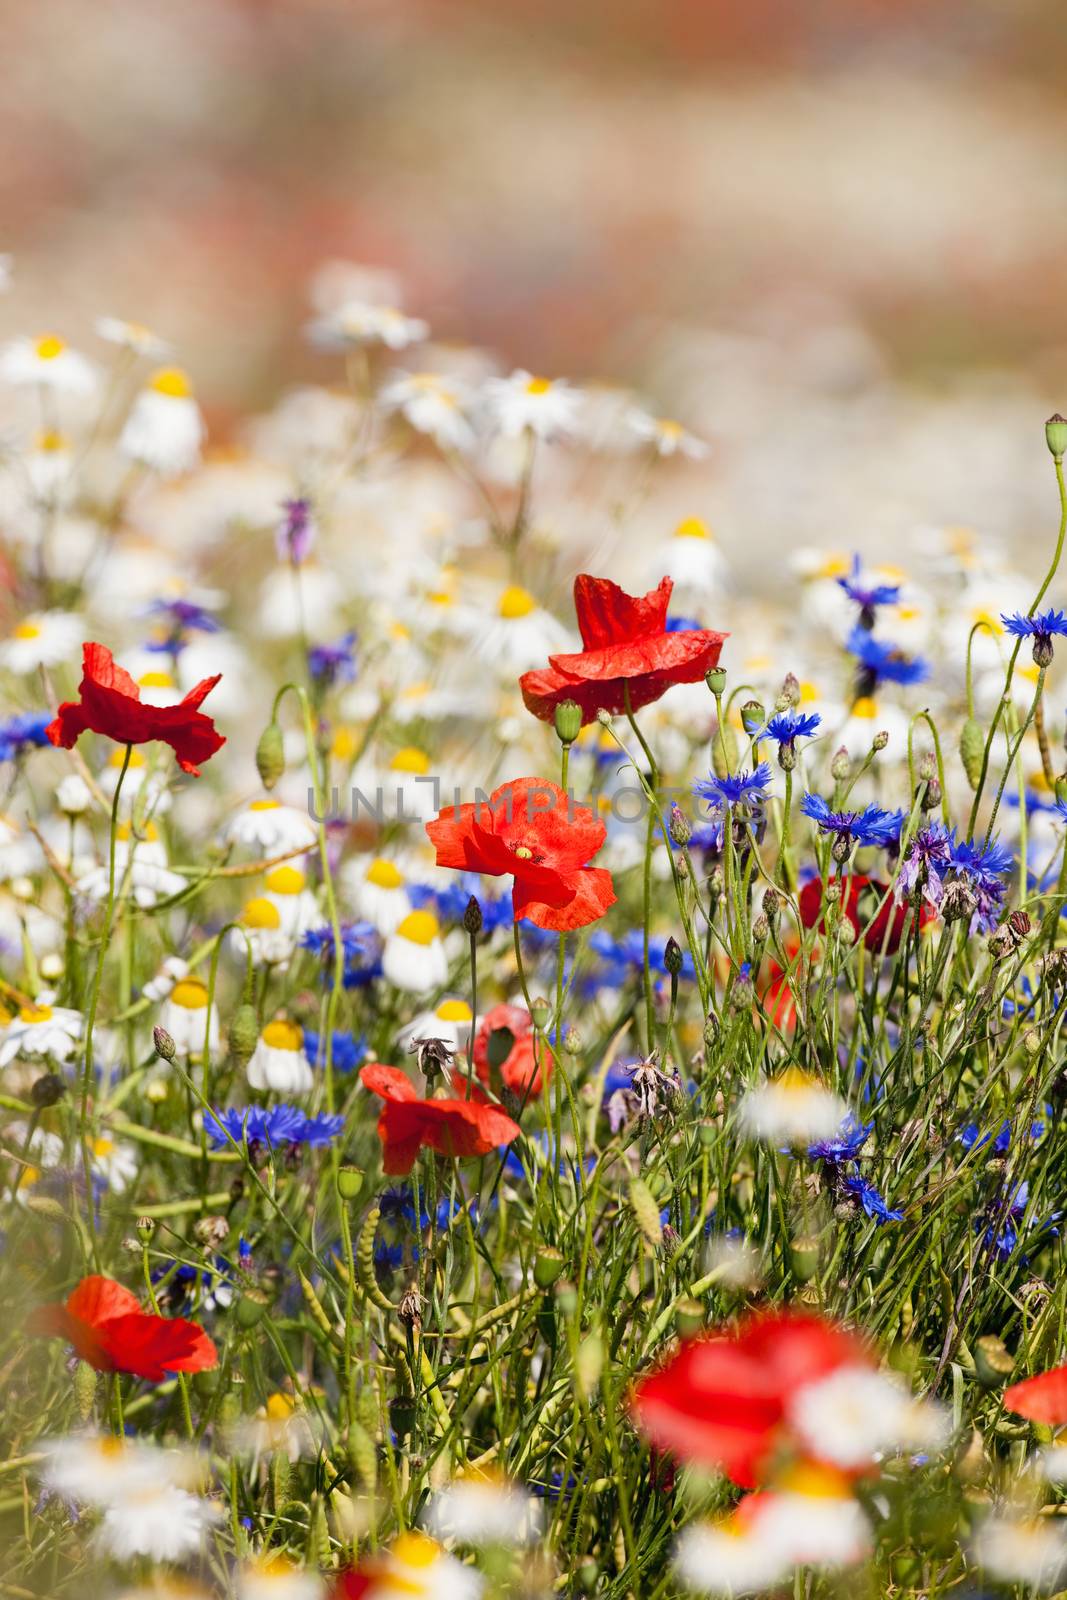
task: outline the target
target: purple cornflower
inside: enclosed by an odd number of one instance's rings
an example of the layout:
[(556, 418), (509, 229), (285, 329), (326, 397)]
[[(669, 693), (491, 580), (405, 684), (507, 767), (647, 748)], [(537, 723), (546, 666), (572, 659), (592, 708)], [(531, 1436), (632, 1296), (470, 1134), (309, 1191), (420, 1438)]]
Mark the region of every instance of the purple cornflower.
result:
[(851, 600), (860, 607), (858, 626), (870, 632), (874, 627), (877, 607), (898, 604), (900, 590), (898, 585), (862, 583), (860, 573), (860, 557), (854, 554), (849, 577), (838, 577), (837, 582)]
[(1050, 609), (1044, 612), (1025, 616), (1017, 612), (1011, 615), (1002, 614), (1001, 620), (1008, 632), (1021, 640), (1030, 636), (1033, 641), (1032, 649), (1033, 659), (1039, 667), (1047, 667), (1053, 659), (1053, 635), (1067, 636), (1067, 615), (1061, 610)]
[(210, 611), (196, 602), (176, 598), (156, 600), (145, 609), (144, 616), (159, 619), (163, 630), (162, 637), (148, 642), (146, 648), (151, 652), (170, 655), (174, 661), (189, 642), (189, 636), (195, 632), (214, 633), (219, 631), (220, 624)]
[(935, 909), (940, 906), (945, 885), (943, 876), (952, 866), (953, 837), (940, 823), (933, 823), (918, 831), (911, 839), (901, 865), (895, 891), (898, 903), (910, 898), (916, 891)]
[(276, 535), (276, 546), (279, 559), (290, 562), (294, 566), (300, 566), (307, 558), (315, 541), (317, 529), (310, 501), (306, 497), (298, 496), (282, 501), (283, 516)]
[(1001, 878), (1013, 868), (1014, 858), (1010, 851), (993, 840), (979, 846), (971, 841), (955, 841), (954, 835), (950, 841), (951, 865), (956, 875), (965, 881), (977, 900), (977, 906), (970, 925), (972, 933), (990, 933), (999, 918), (1007, 887)]
[(337, 683), (352, 681), (356, 677), (355, 648), (357, 637), (356, 631), (350, 631), (334, 642), (313, 647), (308, 650), (308, 664), (311, 675), (317, 682), (327, 687)]

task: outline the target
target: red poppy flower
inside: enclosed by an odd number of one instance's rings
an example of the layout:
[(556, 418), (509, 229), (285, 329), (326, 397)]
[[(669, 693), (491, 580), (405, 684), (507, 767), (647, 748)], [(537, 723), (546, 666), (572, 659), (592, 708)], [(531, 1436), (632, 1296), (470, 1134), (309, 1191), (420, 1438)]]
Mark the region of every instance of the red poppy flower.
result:
[[(841, 907), (857, 938), (865, 928), (864, 943), (869, 950), (891, 954), (897, 951), (904, 935), (909, 908), (895, 903), (886, 885), (863, 874), (854, 873), (843, 881)], [(823, 929), (822, 878), (815, 878), (805, 885), (799, 896), (799, 909), (805, 927)], [(920, 927), (926, 925), (937, 913), (924, 902), (919, 913)], [(870, 916), (880, 907), (872, 923)]]
[(500, 1079), (507, 1088), (520, 1097), (539, 1095), (551, 1072), (551, 1052), (542, 1046), (540, 1061), (535, 1060), (532, 1017), (524, 1005), (498, 1004), (490, 1009), (482, 1019), (476, 1032), (473, 1049), (474, 1066), (480, 1080), (487, 1086), (491, 1084), (490, 1039), (494, 1033), (510, 1035), (512, 1042), (506, 1056), (499, 1064)]
[(79, 688), (80, 701), (61, 703), (56, 717), (46, 730), (52, 744), (70, 749), (84, 731), (92, 731), (124, 744), (141, 744), (157, 740), (170, 745), (183, 771), (198, 777), (200, 764), (210, 758), (225, 742), (211, 719), (199, 710), (200, 704), (220, 680), (221, 674), (202, 680), (176, 706), (152, 706), (141, 701), (139, 686), (125, 670), (116, 664), (110, 651), (101, 644), (88, 642), (83, 645), (83, 675)]
[(164, 1317), (143, 1311), (135, 1295), (112, 1279), (96, 1275), (84, 1277), (64, 1303), (41, 1306), (30, 1318), (30, 1332), (67, 1339), (80, 1357), (98, 1370), (124, 1372), (156, 1382), (176, 1372), (196, 1372), (213, 1368), (217, 1363), (217, 1347), (201, 1327), (185, 1319)]
[(658, 700), (670, 686), (698, 681), (717, 664), (726, 634), (706, 630), (666, 631), (667, 610), (674, 582), (665, 576), (656, 589), (641, 597), (629, 595), (612, 581), (581, 574), (574, 582), (574, 601), (583, 648), (581, 653), (551, 655), (548, 667), (522, 675), (520, 685), (526, 707), (538, 718), (550, 722), (560, 701), (572, 700), (581, 707), (583, 724), (593, 721), (601, 709), (617, 715), (626, 709), (628, 688), (631, 711)]
[(546, 930), (569, 931), (597, 920), (617, 899), (609, 871), (585, 865), (603, 844), (607, 829), (589, 808), (575, 804), (563, 790), (548, 780), (521, 778), (496, 789), (487, 801), (445, 808), (425, 829), (437, 852), (437, 865), (494, 876), (514, 875), (513, 906), (515, 918), (523, 918)]
[(845, 1365), (871, 1365), (864, 1345), (853, 1335), (816, 1315), (785, 1310), (751, 1315), (734, 1330), (696, 1337), (683, 1343), (662, 1366), (637, 1384), (631, 1404), (639, 1427), (656, 1447), (673, 1451), (680, 1458), (722, 1470), (737, 1485), (751, 1489), (778, 1442), (790, 1398), (799, 1389)]
[(1062, 1366), (1010, 1386), (1004, 1391), (1003, 1402), (1006, 1410), (1034, 1421), (1054, 1426), (1067, 1422), (1067, 1366)]
[(482, 1156), (511, 1141), (521, 1133), (519, 1127), (505, 1112), (481, 1099), (422, 1099), (411, 1081), (400, 1069), (374, 1062), (360, 1071), (362, 1085), (386, 1101), (376, 1127), (383, 1146), (383, 1171), (391, 1176), (409, 1173), (421, 1148), (427, 1147), (454, 1158)]

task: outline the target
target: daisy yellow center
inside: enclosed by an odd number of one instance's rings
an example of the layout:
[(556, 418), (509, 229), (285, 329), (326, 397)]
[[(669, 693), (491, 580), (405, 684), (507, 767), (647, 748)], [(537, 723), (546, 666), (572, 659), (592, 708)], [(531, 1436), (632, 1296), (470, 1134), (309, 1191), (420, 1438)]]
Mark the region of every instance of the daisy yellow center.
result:
[(417, 1531), (409, 1531), (398, 1536), (393, 1544), (391, 1552), (395, 1559), (407, 1566), (418, 1568), (428, 1568), (436, 1562), (441, 1552), (439, 1545), (427, 1536)]
[(429, 593), (427, 597), (428, 601), (431, 605), (442, 607), (447, 607), (453, 605), (453, 597), (449, 592), (442, 590), (436, 590)]
[(107, 1458), (113, 1459), (123, 1454), (125, 1447), (124, 1439), (115, 1435), (110, 1435), (97, 1440), (97, 1448), (100, 1454)]
[(428, 755), (423, 751), (415, 747), (404, 747), (397, 751), (390, 763), (390, 770), (397, 772), (403, 772), (423, 776), (429, 773), (430, 767), (430, 761)]
[(357, 739), (353, 730), (345, 725), (337, 726), (333, 735), (331, 745), (331, 753), (334, 758), (343, 762), (349, 760), (355, 755), (357, 747)]
[(283, 1555), (274, 1555), (260, 1559), (255, 1564), (257, 1577), (282, 1581), (289, 1579), (296, 1570), (296, 1564)]
[(286, 1421), (291, 1417), (295, 1409), (295, 1403), (291, 1397), (276, 1391), (269, 1396), (265, 1408), (268, 1420), (278, 1422)]
[(191, 384), (185, 372), (178, 368), (161, 368), (150, 378), (149, 387), (152, 391), (172, 398), (187, 399), (191, 397), (192, 391)]
[[(149, 821), (142, 824), (140, 831), (140, 838), (146, 842), (156, 842), (159, 836), (157, 826)], [(130, 823), (120, 823), (116, 829), (116, 840), (128, 843), (133, 833)]]
[(247, 902), (241, 914), (241, 922), (247, 929), (275, 930), (280, 927), (280, 914), (276, 906), (264, 897), (255, 897)]
[(14, 631), (14, 637), (23, 640), (35, 639), (41, 636), (42, 628), (36, 621), (26, 620), (17, 625)]
[(53, 1014), (52, 1008), (47, 1005), (30, 1005), (19, 1008), (19, 1021), (30, 1024), (38, 1024), (50, 1020)]
[(852, 715), (857, 719), (872, 720), (877, 716), (877, 706), (875, 700), (867, 695), (856, 700), (852, 709)]
[(111, 1139), (104, 1137), (99, 1137), (94, 1140), (92, 1146), (92, 1152), (94, 1156), (101, 1159), (105, 1159), (114, 1153), (115, 1147), (114, 1143)]
[(711, 538), (710, 530), (702, 519), (692, 516), (682, 520), (675, 529), (674, 536), (680, 538), (707, 540)]
[(849, 563), (843, 556), (834, 554), (827, 557), (815, 574), (817, 578), (834, 579), (848, 575), (851, 569)]
[(266, 888), (271, 894), (292, 895), (302, 892), (307, 880), (302, 872), (291, 866), (280, 866), (269, 873), (266, 878)]
[(818, 692), (815, 684), (806, 680), (801, 682), (799, 686), (800, 698), (801, 703), (810, 704), (818, 699)]
[(548, 393), (552, 387), (552, 380), (541, 377), (532, 377), (526, 382), (525, 391), (530, 396), (539, 396)]
[(851, 1493), (849, 1481), (845, 1475), (833, 1469), (810, 1462), (798, 1462), (786, 1470), (779, 1485), (784, 1491), (819, 1498), (849, 1498)]
[(174, 687), (174, 681), (168, 673), (156, 670), (145, 673), (138, 679), (138, 683), (141, 688), (150, 688), (169, 689)]
[(401, 921), (397, 929), (397, 935), (415, 944), (427, 947), (432, 944), (439, 934), (439, 925), (435, 916), (428, 911), (418, 910), (411, 913)]
[(36, 342), (34, 348), (37, 358), (42, 361), (49, 361), (54, 360), (60, 356), (66, 348), (66, 344), (63, 339), (55, 335), (46, 335), (39, 338)]
[(404, 881), (403, 876), (395, 864), (382, 858), (376, 858), (369, 867), (366, 876), (367, 882), (381, 888), (393, 890), (403, 887)]
[(421, 698), (431, 691), (433, 685), (427, 680), (422, 680), (406, 686), (401, 692), (401, 698), (409, 701)]
[(502, 618), (511, 620), (527, 616), (536, 609), (536, 602), (526, 589), (513, 585), (505, 589), (499, 600), (499, 613)]
[(436, 1015), (442, 1022), (469, 1022), (472, 1016), (471, 1009), (467, 1003), (460, 999), (450, 999), (441, 1003), (437, 1009)]
[(61, 452), (67, 448), (67, 441), (63, 434), (55, 430), (47, 430), (38, 434), (36, 441), (36, 448), (40, 453), (48, 454)]
[(684, 431), (682, 425), (674, 419), (659, 419), (657, 426), (660, 433), (664, 438), (677, 439), (681, 437)]
[(172, 990), (170, 998), (173, 1003), (190, 1010), (198, 1010), (206, 1008), (208, 1003), (208, 989), (201, 979), (193, 977), (187, 977), (178, 982)]
[[(124, 764), (125, 752), (123, 748), (119, 747), (111, 753), (108, 759), (108, 766), (120, 770)], [(128, 764), (129, 768), (138, 768), (145, 766), (145, 758), (140, 750), (131, 749)]]
[(403, 624), (399, 622), (394, 622), (391, 626), (389, 631), (392, 637), (399, 642), (407, 641), (410, 637), (410, 630)]
[(274, 799), (259, 799), (251, 803), (249, 809), (254, 812), (264, 812), (279, 809), (281, 803)]
[(263, 1029), (262, 1039), (265, 1044), (274, 1049), (293, 1052), (299, 1052), (303, 1047), (303, 1030), (298, 1024), (286, 1019), (275, 1019)]
[(1003, 634), (1005, 630), (998, 617), (984, 608), (977, 608), (972, 611), (972, 622), (976, 624), (981, 623), (997, 634)]
[(817, 1087), (816, 1081), (809, 1075), (797, 1067), (789, 1067), (775, 1080), (774, 1087), (790, 1094), (805, 1094)]

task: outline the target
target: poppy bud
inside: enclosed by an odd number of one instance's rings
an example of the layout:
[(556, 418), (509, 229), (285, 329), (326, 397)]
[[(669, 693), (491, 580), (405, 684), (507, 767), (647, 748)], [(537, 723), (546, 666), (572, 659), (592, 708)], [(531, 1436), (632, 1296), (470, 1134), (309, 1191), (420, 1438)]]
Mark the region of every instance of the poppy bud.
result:
[(75, 1368), (73, 1382), (76, 1416), (81, 1423), (87, 1421), (92, 1411), (98, 1382), (97, 1372), (87, 1361), (79, 1360)]
[(364, 1174), (358, 1169), (350, 1165), (339, 1167), (336, 1178), (336, 1183), (338, 1194), (343, 1200), (351, 1202), (357, 1199), (362, 1190), (364, 1182)]
[(564, 1257), (559, 1250), (552, 1246), (540, 1245), (536, 1253), (534, 1267), (534, 1281), (538, 1288), (546, 1290), (552, 1287), (561, 1276), (564, 1264)]
[(847, 779), (851, 770), (851, 763), (847, 749), (843, 745), (835, 753), (832, 759), (830, 768), (831, 774), (836, 781), (840, 782)]
[(793, 1275), (799, 1283), (808, 1283), (818, 1270), (820, 1253), (818, 1237), (808, 1235), (796, 1238), (790, 1244), (790, 1264)]
[(959, 750), (961, 762), (972, 790), (976, 790), (980, 779), (985, 740), (981, 725), (975, 717), (968, 717), (964, 722), (960, 737)]
[(248, 1061), (256, 1048), (259, 1032), (257, 1015), (253, 1006), (246, 1002), (239, 1005), (235, 1011), (229, 1028), (228, 1041), (230, 1055), (235, 1064), (240, 1068)]
[(692, 835), (692, 829), (689, 819), (675, 801), (671, 807), (669, 822), (669, 830), (672, 841), (679, 846), (683, 846), (688, 843)]
[(43, 1109), (53, 1106), (62, 1098), (66, 1091), (66, 1085), (60, 1077), (53, 1073), (47, 1073), (33, 1081), (29, 1097), (36, 1108)]
[(991, 1389), (999, 1388), (1006, 1382), (1014, 1367), (1014, 1359), (1009, 1353), (999, 1336), (991, 1334), (979, 1337), (974, 1347), (975, 1372), (977, 1380), (984, 1388)]
[(261, 1320), (268, 1307), (268, 1297), (260, 1290), (253, 1288), (247, 1288), (238, 1299), (235, 1309), (238, 1325), (246, 1331), (253, 1329)]
[(281, 726), (273, 719), (264, 729), (257, 744), (255, 755), (256, 767), (265, 789), (272, 790), (285, 772), (284, 742)]
[(464, 911), (462, 920), (464, 928), (469, 935), (476, 935), (482, 931), (484, 921), (480, 905), (476, 897), (472, 895), (469, 899)]
[(153, 1030), (153, 1042), (157, 1056), (168, 1062), (174, 1061), (177, 1051), (176, 1043), (168, 1031), (160, 1026), (156, 1026)]
[(680, 946), (674, 938), (670, 937), (667, 942), (664, 952), (664, 965), (668, 974), (675, 977), (682, 971), (684, 956)]
[(1055, 461), (1061, 461), (1067, 448), (1067, 419), (1058, 413), (1054, 413), (1045, 423), (1046, 442)]
[(675, 1305), (675, 1325), (680, 1338), (684, 1339), (693, 1337), (703, 1328), (705, 1320), (704, 1308), (700, 1302), (690, 1297), (684, 1297)]
[(554, 713), (554, 727), (560, 741), (565, 747), (573, 744), (580, 734), (582, 723), (581, 707), (575, 701), (563, 700), (556, 705)]
[(542, 997), (536, 997), (531, 1004), (531, 1012), (532, 1020), (536, 1029), (541, 1032), (545, 1031), (551, 1018), (551, 1008), (548, 1001)]
[(709, 689), (714, 696), (718, 697), (722, 695), (725, 690), (727, 678), (726, 671), (719, 666), (708, 671), (705, 676), (705, 680)]
[(750, 735), (756, 733), (763, 726), (766, 719), (765, 707), (754, 699), (743, 702), (740, 712), (743, 730)]

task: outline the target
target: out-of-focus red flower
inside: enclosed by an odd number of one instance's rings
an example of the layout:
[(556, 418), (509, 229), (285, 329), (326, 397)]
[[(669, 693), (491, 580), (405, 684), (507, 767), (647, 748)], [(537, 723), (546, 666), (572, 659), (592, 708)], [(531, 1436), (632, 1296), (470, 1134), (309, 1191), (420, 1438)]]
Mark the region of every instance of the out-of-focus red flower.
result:
[(422, 1099), (410, 1079), (398, 1068), (374, 1062), (362, 1068), (359, 1076), (363, 1086), (386, 1101), (376, 1127), (383, 1146), (383, 1171), (391, 1176), (409, 1173), (421, 1148), (427, 1147), (454, 1158), (483, 1156), (518, 1137), (521, 1129), (505, 1112), (481, 1099)]
[(499, 1066), (500, 1077), (504, 1085), (518, 1096), (539, 1095), (551, 1071), (551, 1052), (543, 1046), (539, 1061), (535, 1060), (533, 1025), (529, 1011), (523, 1006), (503, 1003), (492, 1007), (481, 1020), (474, 1039), (473, 1058), (476, 1072), (483, 1083), (489, 1086), (491, 1081), (489, 1054), (490, 1035), (505, 1030), (512, 1035), (513, 1041), (508, 1054)]
[(1067, 1366), (1062, 1366), (1008, 1387), (1004, 1392), (1003, 1401), (1005, 1409), (1036, 1422), (1057, 1426), (1067, 1421)]
[(30, 1332), (67, 1339), (80, 1357), (101, 1372), (125, 1372), (157, 1383), (169, 1374), (199, 1372), (217, 1365), (216, 1345), (199, 1325), (182, 1318), (169, 1318), (143, 1311), (135, 1295), (114, 1280), (101, 1275), (85, 1276), (64, 1303), (41, 1306), (29, 1319)]
[(513, 914), (547, 930), (568, 931), (594, 922), (614, 903), (616, 896), (609, 871), (585, 865), (603, 844), (607, 829), (588, 807), (577, 805), (553, 782), (527, 777), (496, 788), (487, 801), (444, 808), (437, 818), (426, 824), (426, 831), (437, 852), (437, 865), (494, 876), (513, 875)]
[[(798, 980), (795, 967), (791, 967), (788, 972), (771, 959), (761, 975), (757, 990), (765, 1013), (783, 1033), (793, 1033), (796, 1023), (795, 986)], [(792, 937), (786, 939), (784, 947), (786, 954), (793, 958), (799, 946), (799, 941)]]
[(631, 1404), (638, 1426), (654, 1445), (687, 1460), (720, 1469), (738, 1486), (752, 1488), (778, 1442), (791, 1396), (800, 1388), (845, 1365), (872, 1365), (865, 1347), (856, 1336), (818, 1316), (786, 1310), (751, 1315), (734, 1330), (699, 1336), (684, 1342), (664, 1364), (637, 1384)]
[[(862, 874), (854, 873), (839, 881), (842, 889), (840, 905), (857, 938), (865, 928), (864, 943), (869, 950), (891, 954), (897, 951), (904, 934), (909, 908), (895, 903), (887, 885)], [(823, 883), (821, 878), (815, 878), (805, 885), (800, 894), (798, 904), (805, 928), (824, 928), (822, 903)], [(937, 913), (924, 902), (919, 913), (919, 926), (925, 926)], [(877, 915), (870, 921), (872, 915), (878, 907)]]
[(676, 684), (697, 682), (717, 663), (726, 634), (705, 630), (667, 632), (666, 619), (673, 582), (666, 576), (655, 589), (643, 596), (630, 596), (612, 581), (581, 574), (574, 581), (574, 601), (583, 648), (581, 653), (551, 655), (547, 668), (525, 673), (519, 681), (526, 707), (541, 720), (552, 721), (558, 703), (568, 699), (580, 705), (583, 724), (593, 721), (601, 709), (617, 715), (626, 710), (628, 688), (630, 710), (635, 710), (660, 698), (665, 691)]
[(141, 744), (157, 740), (170, 745), (183, 771), (198, 777), (200, 764), (210, 758), (226, 741), (216, 730), (213, 720), (199, 710), (201, 703), (220, 680), (221, 674), (200, 681), (176, 706), (152, 706), (141, 701), (139, 686), (125, 670), (116, 664), (110, 651), (101, 644), (88, 642), (83, 645), (83, 674), (79, 689), (80, 701), (61, 703), (57, 715), (46, 731), (51, 744), (70, 749), (85, 730), (95, 732), (123, 744)]

